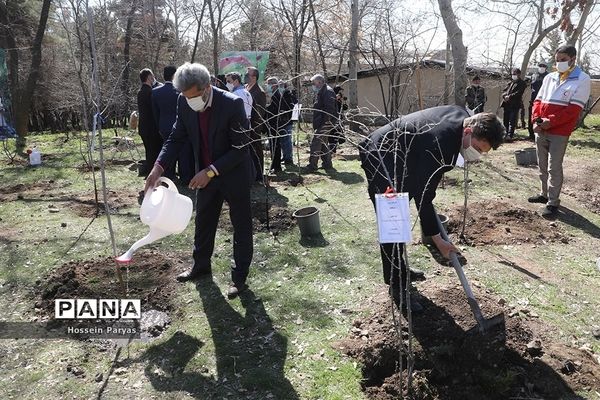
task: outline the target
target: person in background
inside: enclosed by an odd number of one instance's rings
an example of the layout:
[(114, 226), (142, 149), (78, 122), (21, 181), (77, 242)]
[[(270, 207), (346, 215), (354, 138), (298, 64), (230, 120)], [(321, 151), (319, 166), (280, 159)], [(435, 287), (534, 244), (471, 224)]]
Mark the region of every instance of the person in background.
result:
[(262, 137), (267, 128), (267, 124), (265, 120), (266, 108), (266, 94), (258, 83), (259, 75), (258, 69), (254, 67), (248, 67), (245, 77), (246, 85), (246, 89), (251, 95), (253, 100), (253, 104), (251, 116), (251, 131), (252, 139), (251, 146), (252, 158), (255, 171), (255, 180), (258, 182), (263, 182), (264, 160), (264, 153), (262, 141)]
[(185, 63), (177, 69), (173, 81), (175, 88), (181, 91), (178, 102), (176, 123), (146, 181), (144, 191), (151, 190), (157, 186), (160, 177), (168, 167), (173, 164), (181, 149), (191, 142), (194, 153), (195, 174), (189, 184), (189, 189), (196, 190), (196, 208), (193, 265), (191, 269), (177, 276), (178, 281), (183, 282), (197, 279), (203, 275), (212, 275), (211, 260), (214, 249), (216, 231), (223, 204), (227, 200), (233, 231), (233, 253), (234, 263), (231, 269), (231, 282), (227, 292), (228, 298), (235, 298), (248, 287), (246, 283), (253, 254), (252, 217), (250, 194), (250, 176), (248, 172), (250, 167), (248, 121), (241, 98), (210, 85), (210, 75), (205, 65)]
[(286, 126), (290, 123), (294, 103), (290, 92), (286, 91), (284, 87), (280, 87), (280, 82), (278, 78), (274, 77), (269, 77), (267, 81), (268, 92), (272, 93), (270, 103), (267, 109), (267, 117), (269, 128), (269, 137), (271, 156), (271, 170), (274, 172), (281, 172), (282, 168), (281, 164), (282, 160), (282, 141), (287, 134)]
[[(179, 92), (173, 85), (172, 80), (177, 68), (173, 65), (164, 67), (163, 76), (165, 81), (163, 85), (152, 89), (152, 96), (153, 114), (161, 136), (165, 142), (171, 133), (176, 119), (177, 103)], [(194, 162), (191, 144), (188, 146), (184, 146), (177, 159), (178, 172), (181, 184), (187, 186), (194, 174)], [(164, 175), (171, 179), (175, 179), (175, 170), (174, 166), (166, 170)]]
[(506, 131), (506, 140), (512, 141), (514, 137), (520, 109), (522, 104), (522, 98), (526, 87), (526, 83), (521, 77), (521, 72), (519, 68), (512, 69), (511, 81), (502, 91), (502, 101), (501, 105), (504, 109), (504, 124)]
[[(491, 149), (496, 149), (503, 142), (504, 130), (503, 125), (493, 113), (481, 113), (471, 116), (463, 106), (442, 106), (427, 109), (403, 116), (376, 130), (359, 145), (361, 164), (367, 178), (369, 195), (375, 207), (375, 195), (390, 192), (408, 192), (410, 198), (414, 199), (423, 234), (432, 237), (433, 242), (444, 257), (448, 258), (451, 252), (458, 253), (457, 248), (441, 237), (433, 204), (437, 187), (444, 173), (452, 169), (460, 153), (467, 163), (476, 161)], [(403, 256), (403, 245), (398, 243), (380, 244), (384, 280), (396, 305), (406, 296), (407, 278), (406, 266)], [(421, 312), (423, 308), (416, 299), (411, 299), (411, 312)]]
[(542, 85), (544, 78), (548, 75), (547, 66), (546, 62), (540, 62), (538, 65), (538, 69), (537, 73), (533, 76), (531, 84), (531, 96), (528, 109), (528, 124), (529, 140), (534, 141), (535, 139), (534, 126), (534, 122), (532, 116), (532, 112), (533, 104)]
[(145, 176), (148, 174), (158, 156), (162, 146), (163, 140), (160, 134), (153, 114), (152, 99), (152, 88), (157, 85), (154, 75), (150, 69), (146, 68), (140, 71), (139, 76), (141, 82), (141, 86), (137, 94), (137, 102), (139, 117), (138, 130), (145, 149), (145, 163), (139, 175)]
[(473, 111), (474, 114), (476, 114), (484, 111), (484, 107), (487, 100), (487, 97), (485, 93), (485, 89), (480, 85), (481, 81), (479, 76), (477, 75), (473, 77), (471, 85), (467, 87), (465, 95), (466, 103), (469, 109)]
[(344, 90), (342, 86), (336, 85), (333, 89), (336, 96), (336, 102), (337, 118), (335, 124), (335, 134), (329, 137), (329, 145), (332, 153), (336, 153), (338, 145), (344, 143), (345, 139), (344, 130), (342, 122), (343, 118), (343, 112), (347, 110), (348, 106), (346, 102), (347, 99), (344, 95)]
[(337, 120), (337, 111), (334, 90), (325, 82), (325, 78), (320, 74), (316, 74), (311, 79), (312, 85), (312, 89), (316, 96), (316, 100), (313, 106), (313, 117), (312, 124), (314, 132), (310, 147), (310, 152), (309, 163), (307, 167), (307, 172), (316, 172), (318, 168), (318, 161), (321, 157), (323, 168), (327, 170), (333, 169), (331, 149), (329, 147), (329, 137), (335, 134), (335, 124)]
[(241, 79), (241, 75), (236, 72), (232, 72), (225, 75), (226, 85), (226, 89), (239, 97), (243, 99), (245, 111), (248, 119), (250, 120), (252, 111), (253, 101), (251, 94), (246, 90), (242, 84)]
[[(289, 113), (290, 119), (285, 128), (286, 134), (281, 139), (282, 158), (285, 166), (289, 167), (294, 166), (293, 155), (293, 130), (294, 122), (292, 119), (292, 112)], [(292, 104), (292, 109), (298, 102), (297, 96), (294, 90), (290, 90), (288, 83), (280, 79), (278, 87), (279, 86), (280, 94), (283, 87), (283, 97), (288, 99)]]
[(589, 75), (582, 71), (576, 64), (576, 47), (567, 45), (558, 47), (555, 53), (556, 71), (545, 77), (533, 103), (532, 113), (537, 151), (538, 164), (541, 189), (539, 195), (527, 198), (530, 203), (545, 203), (546, 205), (542, 210), (542, 217), (551, 218), (557, 214), (560, 203), (560, 197), (563, 181), (563, 161), (570, 136), (575, 129), (581, 112), (589, 98), (591, 89), (591, 81)]

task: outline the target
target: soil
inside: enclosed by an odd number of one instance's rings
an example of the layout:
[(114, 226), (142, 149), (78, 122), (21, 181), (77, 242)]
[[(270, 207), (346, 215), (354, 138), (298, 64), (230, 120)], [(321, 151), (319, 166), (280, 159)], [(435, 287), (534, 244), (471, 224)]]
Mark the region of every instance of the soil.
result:
[(590, 177), (597, 177), (600, 173), (600, 166), (596, 165), (588, 165), (581, 163), (575, 164), (567, 163), (565, 166), (565, 178), (562, 193), (569, 195), (577, 199), (589, 209), (595, 213), (600, 213), (600, 188), (595, 179), (590, 180)]
[[(421, 314), (413, 315), (413, 344), (414, 364), (412, 384), (412, 399), (494, 399), (527, 398), (562, 399), (578, 398), (574, 392), (578, 390), (600, 390), (600, 365), (588, 351), (570, 347), (550, 340), (547, 334), (551, 329), (523, 310), (520, 314), (498, 304), (504, 302), (482, 291), (475, 294), (487, 318), (504, 312), (506, 322), (483, 335), (477, 332), (474, 318), (467, 304), (465, 295), (459, 287), (430, 285), (417, 297), (426, 310)], [(381, 400), (399, 399), (401, 394), (407, 395), (406, 357), (403, 357), (402, 385), (397, 367), (399, 359), (399, 342), (386, 293), (382, 292), (369, 305), (370, 315), (354, 321), (348, 338), (336, 343), (335, 347), (361, 363), (364, 378), (363, 389), (369, 398)], [(407, 322), (402, 318), (402, 335), (405, 349), (408, 341)]]
[(175, 277), (181, 271), (177, 271), (177, 267), (181, 262), (157, 252), (148, 250), (139, 252), (128, 266), (116, 263), (112, 257), (81, 261), (73, 261), (62, 265), (49, 276), (39, 283), (38, 291), (39, 295), (35, 305), (40, 312), (49, 316), (54, 316), (54, 299), (66, 299), (89, 298), (118, 299), (124, 297), (117, 280), (114, 266), (119, 265), (125, 283), (129, 289), (127, 298), (141, 299), (143, 311), (153, 309), (163, 311), (171, 311), (171, 302)]
[[(534, 211), (520, 207), (512, 203), (500, 201), (491, 201), (487, 202), (473, 202), (468, 205), (467, 221), (463, 241), (472, 246), (485, 245), (538, 244), (550, 242), (570, 243), (570, 236), (562, 231), (559, 225), (554, 222), (546, 220)], [(459, 206), (446, 212), (450, 219), (448, 223), (448, 234), (457, 236), (462, 231), (463, 207)]]
[[(58, 186), (54, 180), (42, 180), (32, 185), (17, 184), (0, 187), (0, 201), (13, 201), (18, 199), (22, 199), (26, 197), (42, 197), (46, 193), (56, 190)], [(62, 188), (71, 184), (68, 183), (63, 183)]]
[[(81, 198), (72, 199), (67, 203), (67, 207), (80, 217), (87, 218), (91, 218), (97, 215), (101, 215), (105, 214), (105, 204), (100, 200), (97, 207), (94, 197), (79, 197)], [(112, 191), (108, 192), (110, 214), (116, 214), (120, 209), (135, 206), (138, 204), (138, 194), (134, 192), (123, 192), (119, 193)], [(99, 192), (99, 198), (102, 198), (102, 194)]]

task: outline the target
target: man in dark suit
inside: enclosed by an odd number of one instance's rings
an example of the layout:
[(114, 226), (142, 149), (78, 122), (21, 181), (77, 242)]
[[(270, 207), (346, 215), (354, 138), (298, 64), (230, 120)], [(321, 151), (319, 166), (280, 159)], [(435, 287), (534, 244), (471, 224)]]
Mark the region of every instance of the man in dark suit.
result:
[(527, 85), (525, 81), (521, 77), (521, 72), (519, 68), (515, 68), (512, 70), (511, 81), (502, 91), (502, 101), (501, 105), (504, 109), (504, 126), (506, 130), (506, 139), (512, 141), (515, 133), (519, 112), (522, 107), (522, 98)]
[[(493, 113), (480, 113), (470, 117), (466, 109), (458, 106), (443, 106), (428, 109), (403, 116), (376, 130), (358, 146), (363, 168), (368, 181), (368, 190), (370, 198), (375, 206), (375, 195), (385, 193), (390, 189), (395, 192), (408, 192), (410, 198), (414, 199), (421, 225), (423, 234), (431, 237), (433, 242), (444, 257), (448, 258), (450, 252), (459, 252), (454, 246), (441, 237), (433, 204), (437, 187), (444, 173), (452, 169), (456, 163), (459, 154), (468, 162), (476, 161), (480, 155), (498, 147), (502, 143), (504, 132), (502, 124)], [(396, 304), (406, 295), (406, 266), (403, 256), (403, 245), (399, 243), (388, 243), (380, 245), (384, 279)], [(423, 309), (417, 301), (411, 299), (411, 312), (419, 312)]]
[(153, 114), (152, 103), (151, 99), (152, 95), (152, 87), (157, 84), (151, 69), (145, 68), (140, 71), (139, 75), (142, 85), (137, 94), (137, 103), (139, 115), (139, 121), (138, 130), (142, 140), (145, 150), (145, 161), (144, 170), (140, 172), (145, 176), (152, 167), (162, 147), (163, 140), (159, 133)]
[[(168, 66), (163, 69), (164, 84), (159, 87), (152, 88), (152, 104), (154, 117), (163, 141), (166, 141), (172, 130), (176, 119), (177, 105), (177, 100), (179, 96), (179, 92), (173, 85), (172, 80), (176, 70), (176, 66)], [(182, 185), (188, 185), (194, 174), (194, 158), (191, 143), (183, 147), (177, 159), (178, 170)], [(173, 179), (175, 175), (175, 169), (172, 165), (164, 173), (165, 176)]]
[(534, 125), (534, 121), (532, 121), (532, 112), (533, 104), (542, 85), (544, 78), (548, 75), (547, 68), (547, 64), (544, 62), (540, 62), (538, 65), (538, 73), (533, 76), (531, 83), (531, 94), (528, 111), (529, 118), (528, 120), (528, 124), (529, 140), (535, 141)]
[(197, 191), (194, 248), (193, 256), (194, 262), (192, 269), (179, 275), (176, 280), (183, 282), (196, 279), (200, 276), (211, 274), (211, 261), (218, 222), (224, 200), (228, 201), (231, 221), (234, 229), (233, 250), (235, 263), (231, 270), (232, 282), (228, 290), (228, 297), (233, 298), (247, 288), (246, 282), (253, 253), (252, 225), (250, 191), (250, 169), (248, 120), (245, 113), (243, 99), (210, 85), (210, 75), (206, 67), (200, 64), (185, 63), (177, 69), (173, 80), (174, 86), (182, 92), (178, 99), (177, 118), (172, 132), (166, 141), (156, 163), (146, 181), (145, 191), (154, 188), (166, 167), (173, 164), (182, 147), (190, 141), (193, 149), (196, 173), (189, 183), (190, 188)]
[(246, 75), (246, 89), (252, 95), (253, 102), (250, 125), (251, 125), (251, 132), (252, 144), (251, 149), (253, 165), (256, 172), (255, 180), (263, 182), (264, 160), (264, 154), (262, 140), (262, 136), (267, 128), (265, 117), (266, 113), (266, 94), (258, 83), (259, 75), (258, 69), (253, 67), (248, 67)]
[(324, 169), (329, 170), (333, 168), (332, 161), (332, 152), (329, 146), (329, 137), (336, 135), (335, 128), (337, 121), (336, 95), (332, 88), (327, 84), (323, 75), (317, 74), (311, 78), (313, 92), (316, 94), (316, 100), (313, 106), (313, 117), (312, 124), (314, 132), (310, 147), (310, 155), (307, 170), (313, 172), (317, 171), (319, 158), (322, 158), (322, 165)]

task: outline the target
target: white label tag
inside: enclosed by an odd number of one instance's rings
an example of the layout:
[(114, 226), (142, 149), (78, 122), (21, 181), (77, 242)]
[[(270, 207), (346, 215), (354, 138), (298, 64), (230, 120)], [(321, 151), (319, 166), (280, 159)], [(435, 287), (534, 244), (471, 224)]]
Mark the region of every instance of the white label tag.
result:
[(457, 158), (456, 165), (458, 167), (464, 167), (465, 161), (461, 154), (459, 153)]
[(412, 239), (410, 218), (409, 199), (408, 193), (397, 193), (395, 194), (376, 194), (375, 196), (377, 223), (378, 229), (379, 243), (410, 243)]

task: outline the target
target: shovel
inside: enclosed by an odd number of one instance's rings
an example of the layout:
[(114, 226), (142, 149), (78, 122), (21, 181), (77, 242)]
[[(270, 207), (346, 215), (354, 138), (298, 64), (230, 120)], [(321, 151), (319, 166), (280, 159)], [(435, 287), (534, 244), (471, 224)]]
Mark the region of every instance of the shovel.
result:
[[(450, 256), (451, 263), (457, 274), (467, 298), (468, 303), (477, 322), (480, 333), (485, 333), (494, 327), (499, 325), (503, 325), (505, 321), (503, 312), (491, 318), (487, 319), (483, 316), (480, 306), (475, 298), (456, 253), (452, 252)], [(450, 242), (445, 229), (436, 212), (436, 217), (441, 236), (446, 241)]]

